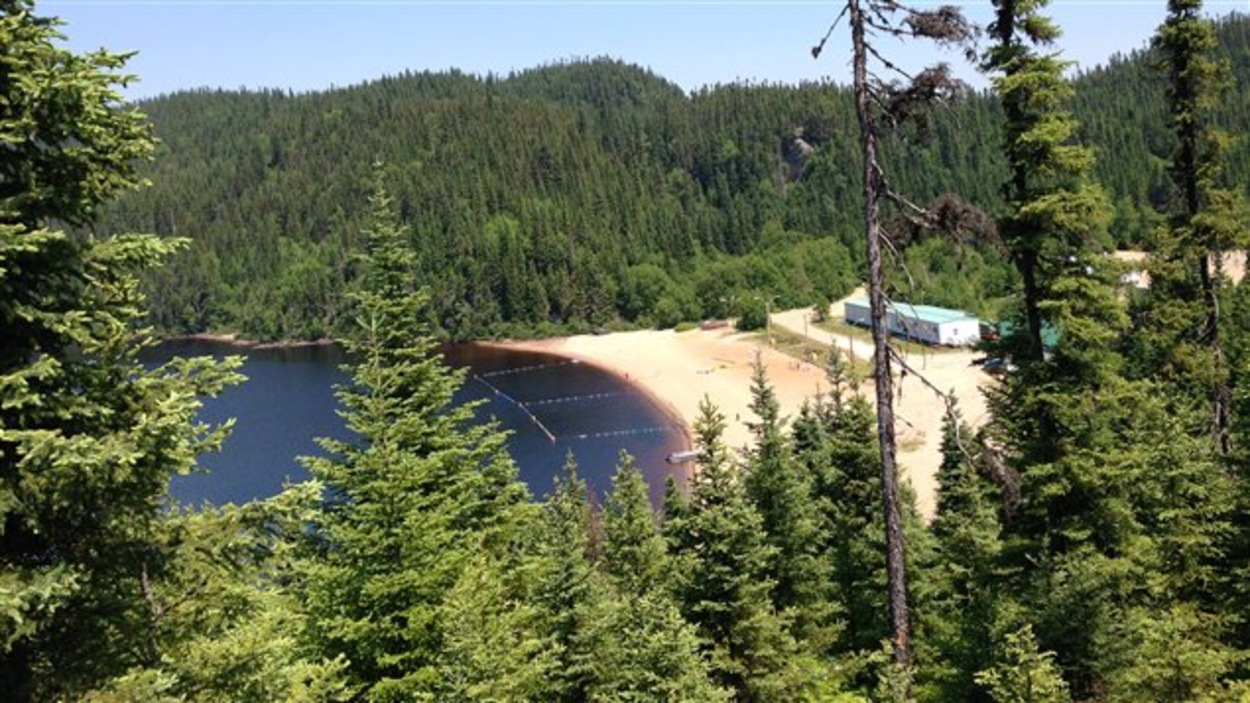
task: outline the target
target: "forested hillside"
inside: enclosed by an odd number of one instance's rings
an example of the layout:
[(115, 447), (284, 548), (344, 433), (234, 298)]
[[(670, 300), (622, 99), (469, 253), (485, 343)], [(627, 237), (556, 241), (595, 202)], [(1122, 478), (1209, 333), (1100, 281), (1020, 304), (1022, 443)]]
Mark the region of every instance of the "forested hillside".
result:
[[(912, 168), (883, 169), (870, 125), (890, 122), (896, 103), (867, 100), (865, 27), (943, 35), (963, 21), (953, 9), (907, 10), (894, 0), (848, 0), (859, 136), (828, 114), (847, 96), (834, 90), (729, 87), (686, 99), (654, 78), (615, 63), (565, 66), (493, 83), (453, 76), (397, 80), (329, 96), (179, 96), (153, 106), (191, 111), (204, 104), (238, 108), (202, 146), (203, 167), (153, 199), (136, 167), (157, 149), (145, 117), (120, 103), (126, 57), (104, 51), (75, 55), (28, 0), (0, 3), (0, 341), (0, 689), (6, 701), (607, 701), (924, 703), (1176, 703), (1250, 701), (1250, 284), (1235, 284), (1209, 263), (1250, 244), (1250, 200), (1243, 191), (1244, 151), (1229, 155), (1217, 112), (1244, 99), (1227, 74), (1199, 0), (1173, 0), (1153, 41), (1166, 82), (1167, 131), (1148, 134), (1167, 166), (1140, 182), (1168, 206), (1151, 238), (1150, 288), (1126, 292), (1107, 249), (1115, 207), (1094, 176), (1094, 148), (1083, 144), (1045, 2), (1002, 2), (982, 54), (1003, 110), (975, 101), (932, 126), (953, 145), (955, 117), (999, 124), (1001, 164), (987, 146), (981, 188), (1003, 185), (994, 223), (1015, 274), (1003, 283), (1011, 327), (992, 347), (1016, 368), (983, 385), (990, 412), (975, 431), (940, 389), (911, 386), (946, 407), (935, 517), (924, 523), (894, 466), (889, 369), (922, 377), (881, 331), (883, 280), (873, 275), (875, 408), (840, 350), (825, 359), (827, 388), (786, 419), (762, 361), (754, 364), (744, 452), (726, 446), (726, 414), (705, 399), (691, 425), (699, 455), (687, 489), (668, 483), (661, 512), (650, 506), (644, 477), (625, 454), (603, 505), (594, 505), (571, 457), (550, 493), (534, 502), (506, 450), (506, 434), (454, 400), (464, 376), (442, 364), (432, 317), (489, 330), (510, 315), (639, 315), (689, 294), (715, 306), (777, 282), (749, 275), (814, 276), (818, 253), (845, 263), (851, 255), (770, 223), (851, 237), (854, 214), (811, 184), (839, 178), (854, 151), (865, 153), (865, 239), (876, 243), (886, 175), (937, 193), (939, 160), (882, 138), (880, 147), (913, 157)], [(212, 284), (194, 304), (276, 305), (317, 292), (309, 311), (340, 315), (352, 361), (336, 397), (351, 438), (322, 441), (327, 454), (306, 461), (313, 478), (262, 502), (216, 507), (171, 505), (168, 485), (230, 432), (196, 419), (201, 400), (239, 382), (238, 359), (178, 358), (148, 369), (137, 354), (155, 342), (139, 280), (155, 273), (166, 297), (200, 273)], [(183, 238), (60, 228), (99, 227), (98, 209), (122, 195), (161, 206), (157, 220), (184, 234), (202, 214), (172, 198), (178, 192), (234, 224), (198, 246), (220, 247), (213, 270), (204, 251), (159, 274)], [(782, 105), (830, 102), (801, 125), (815, 151), (791, 172)], [(367, 114), (434, 125), (422, 131), (350, 129)], [(332, 156), (376, 150), (389, 164), (372, 171)], [(269, 115), (314, 114), (285, 137), (268, 126)], [(237, 308), (285, 334), (277, 308)], [(314, 221), (315, 243), (275, 232)], [(752, 120), (775, 127), (771, 146), (743, 127)], [(620, 221), (671, 233), (670, 240), (649, 241)], [(423, 100), (361, 99), (411, 89)], [(689, 162), (665, 168), (686, 137)], [(918, 257), (935, 239), (913, 238), (907, 256)], [(798, 197), (818, 212), (804, 226)]]
[[(861, 278), (859, 170), (850, 93), (833, 85), (720, 85), (687, 95), (663, 78), (621, 62), (601, 59), (552, 65), (511, 75), (481, 78), (458, 73), (408, 73), (350, 88), (318, 93), (203, 91), (166, 96), (142, 103), (163, 143), (147, 173), (156, 186), (124, 197), (105, 218), (102, 226), (192, 237), (192, 247), (149, 281), (156, 323), (170, 332), (227, 330), (258, 338), (317, 337), (342, 331), (342, 290), (358, 250), (361, 191), (372, 163), (381, 160), (393, 177), (401, 217), (410, 227), (438, 326), (453, 338), (539, 333), (556, 325), (572, 330), (623, 323), (662, 324), (732, 313), (775, 295), (784, 306), (805, 305), (843, 293)], [(1118, 212), (1110, 234), (1119, 245), (1142, 245), (1166, 194), (1168, 142), (1162, 74), (1151, 69), (1152, 56), (1138, 52), (1078, 78), (1074, 110), (1099, 157), (1095, 175), (1110, 190)], [(997, 98), (975, 93), (959, 104), (943, 109), (888, 150), (901, 190), (923, 200), (950, 192), (994, 214), (1002, 209), (1000, 186), (1006, 173)], [(993, 246), (975, 245), (952, 257), (945, 240), (910, 241), (908, 298), (997, 313), (1012, 276)], [(1250, 76), (1250, 20), (1235, 16), (1219, 24), (1219, 37), (1237, 76)], [(1250, 96), (1242, 90), (1225, 100), (1218, 119), (1236, 131), (1250, 124)], [(1229, 182), (1245, 183), (1250, 172), (1250, 145), (1239, 143), (1229, 158)]]

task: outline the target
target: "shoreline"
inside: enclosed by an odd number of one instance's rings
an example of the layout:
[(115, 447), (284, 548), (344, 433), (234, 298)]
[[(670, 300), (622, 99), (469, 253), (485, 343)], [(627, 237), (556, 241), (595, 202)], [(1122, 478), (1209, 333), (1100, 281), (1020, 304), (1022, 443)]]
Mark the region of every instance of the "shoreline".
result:
[[(782, 354), (757, 337), (723, 328), (711, 330), (647, 330), (535, 340), (481, 342), (502, 347), (544, 352), (592, 364), (619, 377), (644, 393), (673, 419), (680, 419), (689, 448), (694, 448), (692, 427), (698, 415), (698, 402), (706, 395), (725, 418), (724, 442), (731, 451), (740, 451), (754, 445), (754, 437), (746, 423), (756, 420), (751, 406), (752, 362), (758, 353), (779, 406), (783, 424), (788, 426), (808, 398), (829, 390), (823, 368)], [(988, 409), (983, 389), (996, 381), (971, 363), (979, 353), (973, 350), (953, 350), (936, 353), (926, 349), (903, 355), (911, 369), (896, 378), (895, 410), (900, 474), (915, 490), (917, 509), (925, 519), (932, 519), (936, 511), (938, 467), (941, 463), (941, 427), (946, 407), (924, 383), (911, 377), (913, 373), (955, 394), (966, 422), (976, 428), (988, 420)], [(861, 358), (872, 349), (838, 334), (807, 327), (804, 309), (774, 313), (773, 325), (826, 346), (837, 346)], [(858, 392), (871, 398), (871, 382), (866, 382)]]
[(631, 376), (629, 372), (614, 365), (604, 363), (586, 354), (569, 352), (560, 348), (562, 342), (568, 338), (559, 337), (531, 340), (496, 340), (467, 342), (470, 344), (488, 347), (552, 354), (591, 366), (620, 380), (643, 395), (651, 405), (658, 409), (680, 432), (683, 438), (684, 451), (694, 449), (694, 437), (691, 425), (668, 399)]
[(747, 424), (757, 419), (750, 409), (752, 364), (758, 353), (785, 419), (794, 418), (805, 400), (827, 389), (822, 370), (808, 363), (797, 361), (747, 335), (729, 328), (710, 330), (642, 330), (600, 335), (577, 335), (569, 337), (527, 341), (510, 340), (482, 343), (507, 348), (549, 353), (591, 364), (618, 377), (646, 396), (682, 429), (689, 449), (694, 449), (693, 425), (699, 414), (698, 407), (704, 396), (710, 399), (724, 418), (725, 428), (721, 438), (731, 451), (745, 450), (754, 444), (754, 437)]
[[(725, 420), (722, 441), (731, 452), (742, 453), (754, 445), (755, 437), (747, 424), (757, 419), (751, 407), (752, 366), (757, 354), (780, 408), (782, 423), (788, 426), (808, 399), (829, 390), (823, 367), (795, 359), (767, 345), (762, 338), (728, 328), (686, 330), (639, 330), (534, 339), (492, 339), (465, 343), (484, 347), (545, 353), (592, 366), (615, 377), (646, 398), (682, 436), (674, 443), (695, 450), (694, 426), (702, 399), (708, 397)], [(915, 489), (917, 507), (926, 520), (936, 513), (937, 469), (941, 462), (941, 424), (945, 408), (928, 388), (902, 374), (896, 380), (896, 409), (900, 473)], [(968, 350), (933, 353), (925, 350), (905, 355), (913, 371), (939, 387), (953, 390), (966, 420), (975, 428), (989, 419), (983, 388), (994, 383), (992, 378), (970, 364), (977, 352)], [(862, 357), (869, 350), (842, 335), (808, 327), (805, 309), (774, 312), (773, 325), (826, 346), (836, 346)], [(240, 349), (289, 349), (334, 345), (331, 339), (263, 343), (239, 338), (234, 334), (201, 333), (167, 338), (166, 341), (197, 340), (227, 344)], [(866, 384), (859, 393), (870, 394), (871, 384)]]
[(262, 349), (290, 349), (329, 346), (336, 345), (339, 341), (331, 338), (324, 338), (313, 340), (284, 340), (269, 342), (241, 338), (235, 333), (220, 333), (202, 332), (196, 333), (157, 337), (158, 343), (195, 341), (217, 343), (241, 348)]

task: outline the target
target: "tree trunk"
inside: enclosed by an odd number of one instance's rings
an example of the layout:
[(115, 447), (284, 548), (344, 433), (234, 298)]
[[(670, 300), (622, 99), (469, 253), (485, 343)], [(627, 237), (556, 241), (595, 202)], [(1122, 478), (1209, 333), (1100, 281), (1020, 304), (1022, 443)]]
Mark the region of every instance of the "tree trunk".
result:
[(876, 122), (870, 102), (864, 22), (860, 0), (848, 0), (853, 48), (853, 74), (856, 108), (860, 128), (864, 167), (864, 211), (869, 269), (870, 318), (874, 347), (874, 382), (876, 395), (877, 423), (880, 445), (887, 548), (887, 578), (894, 663), (910, 670), (911, 650), (905, 562), (905, 542), (897, 481), (896, 456), (889, 332), (886, 325), (886, 302), (882, 267), (880, 203), (884, 188), (877, 156)]

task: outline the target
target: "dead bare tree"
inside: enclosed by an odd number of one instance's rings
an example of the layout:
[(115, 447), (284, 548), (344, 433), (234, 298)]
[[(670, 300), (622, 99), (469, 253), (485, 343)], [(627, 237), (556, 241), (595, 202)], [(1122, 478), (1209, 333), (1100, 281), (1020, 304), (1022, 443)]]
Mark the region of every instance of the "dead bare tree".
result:
[(883, 224), (883, 205), (895, 205), (905, 214), (923, 221), (928, 215), (889, 186), (879, 158), (881, 132), (919, 114), (924, 106), (954, 98), (965, 86), (952, 78), (946, 64), (930, 67), (913, 74), (881, 55), (874, 40), (879, 37), (930, 39), (947, 46), (964, 47), (969, 53), (977, 32), (954, 6), (920, 10), (889, 0), (848, 0), (812, 54), (817, 59), (840, 22), (846, 18), (850, 29), (852, 56), (852, 79), (863, 161), (864, 222), (869, 272), (870, 321), (874, 346), (874, 382), (883, 479), (882, 483), (887, 547), (887, 575), (893, 661), (907, 672), (911, 667), (910, 616), (907, 596), (903, 518), (899, 496), (890, 337), (886, 322), (887, 301), (882, 261), (883, 246), (892, 248)]

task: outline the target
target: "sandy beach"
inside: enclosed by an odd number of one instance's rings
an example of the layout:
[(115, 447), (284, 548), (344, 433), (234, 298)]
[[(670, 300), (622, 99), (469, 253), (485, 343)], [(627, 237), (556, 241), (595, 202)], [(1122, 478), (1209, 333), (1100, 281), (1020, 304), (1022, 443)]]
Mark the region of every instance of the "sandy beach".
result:
[(647, 392), (656, 402), (689, 427), (697, 416), (699, 402), (706, 395), (716, 404), (727, 420), (725, 439), (729, 447), (742, 448), (750, 443), (750, 433), (745, 423), (755, 418), (749, 409), (751, 369), (755, 354), (760, 353), (785, 414), (797, 412), (803, 400), (815, 394), (823, 383), (823, 375), (815, 366), (798, 362), (759, 343), (755, 338), (728, 329), (681, 332), (648, 330), (509, 343), (511, 347), (550, 352), (592, 363), (617, 373)]
[[(697, 416), (699, 402), (706, 394), (727, 418), (726, 443), (733, 448), (747, 447), (752, 439), (746, 423), (756, 418), (749, 408), (751, 368), (756, 352), (760, 354), (785, 416), (796, 416), (804, 400), (829, 387), (820, 368), (795, 360), (764, 345), (759, 337), (725, 328), (682, 332), (649, 330), (511, 343), (507, 346), (561, 354), (600, 366), (628, 378), (689, 427)], [(931, 518), (935, 507), (935, 475), (940, 462), (941, 421), (946, 407), (929, 388), (911, 374), (901, 378), (896, 387), (897, 431), (901, 446), (899, 461), (916, 492), (921, 513)], [(937, 388), (954, 391), (965, 419), (976, 425), (984, 421), (987, 412), (981, 386), (995, 381), (970, 362), (977, 354), (970, 350), (941, 350), (911, 356), (907, 362)], [(811, 328), (808, 336), (824, 344), (833, 343), (866, 358), (872, 350), (867, 343)], [(800, 309), (773, 314), (773, 324), (804, 334), (803, 316), (811, 311)], [(868, 383), (860, 390), (871, 396), (873, 389)], [(841, 315), (841, 304), (834, 304), (833, 315)]]

